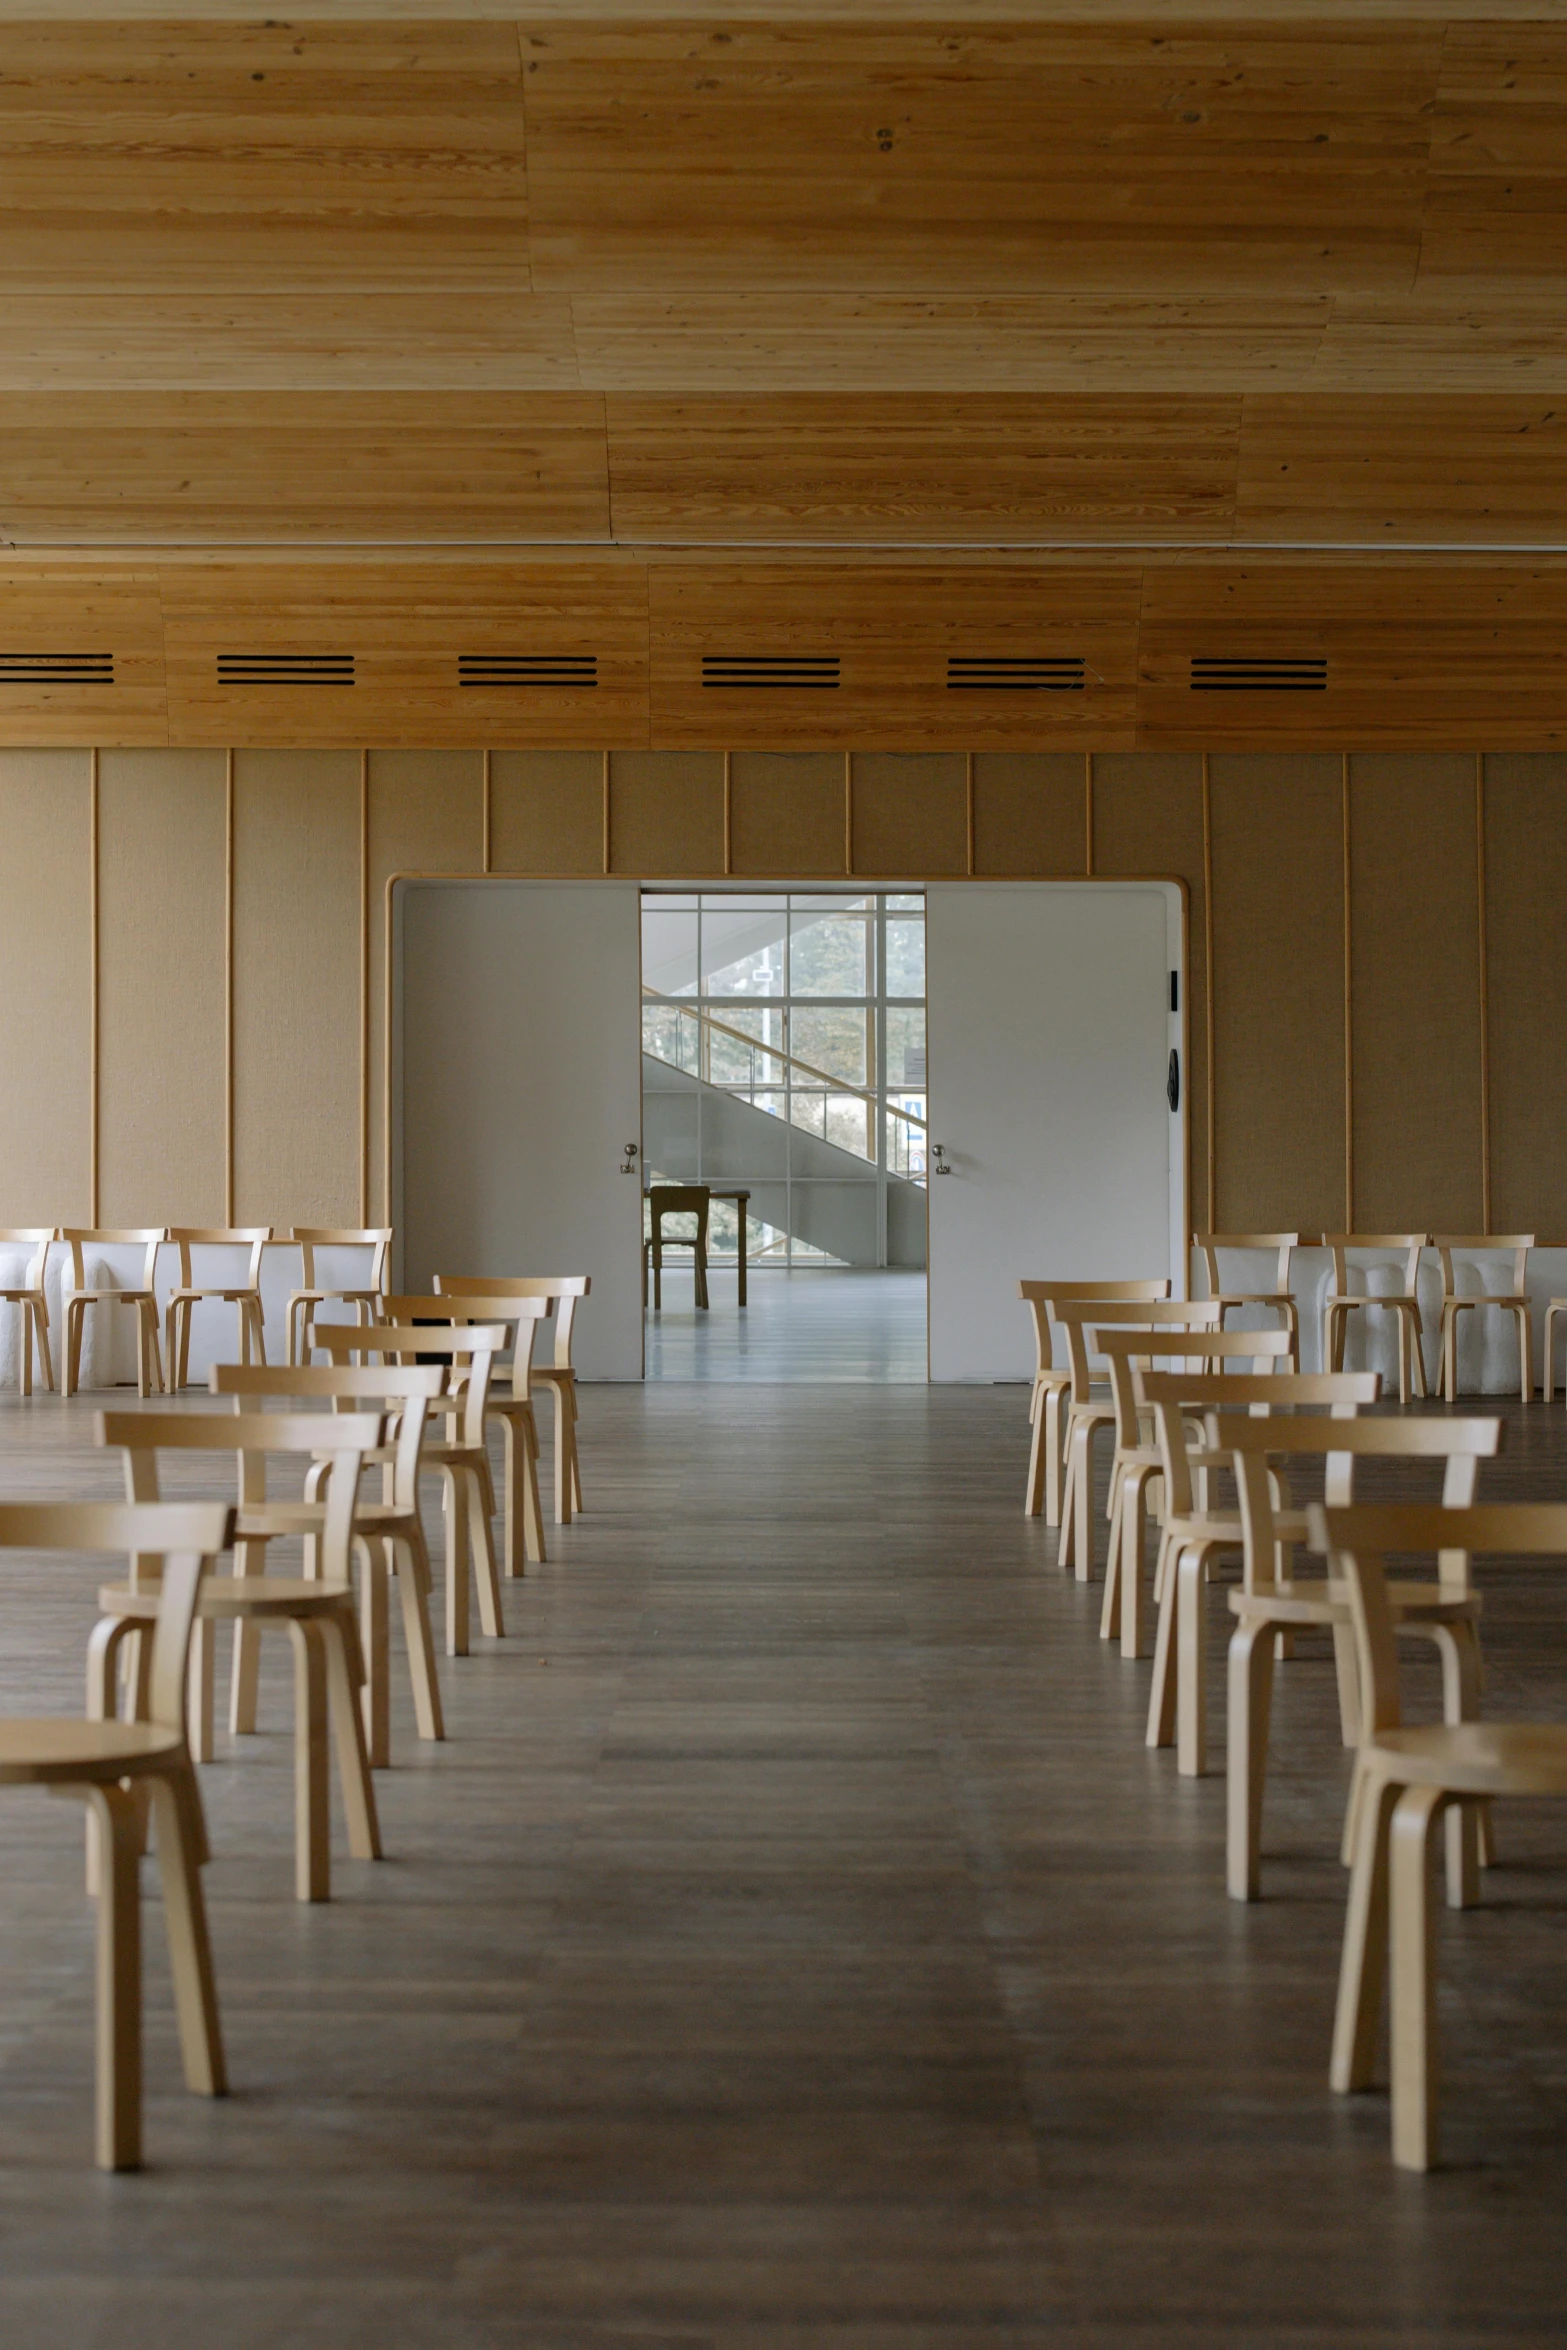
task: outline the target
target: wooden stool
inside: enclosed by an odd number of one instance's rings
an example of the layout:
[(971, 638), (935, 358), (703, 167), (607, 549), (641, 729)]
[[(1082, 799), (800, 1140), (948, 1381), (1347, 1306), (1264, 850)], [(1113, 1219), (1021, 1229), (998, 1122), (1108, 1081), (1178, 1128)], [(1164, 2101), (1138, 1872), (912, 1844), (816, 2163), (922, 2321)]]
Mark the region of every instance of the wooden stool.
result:
[(138, 2168), (141, 2149), (141, 1979), (140, 1861), (143, 1844), (142, 1793), (152, 1801), (184, 2075), (192, 2092), (215, 2097), (227, 2087), (221, 2033), (200, 1871), (206, 1848), (200, 1794), (184, 1731), (187, 1664), (198, 1599), (214, 1559), (231, 1541), (232, 1512), (219, 1504), (137, 1506), (0, 1505), (0, 1548), (131, 1553), (158, 1562), (160, 1580), (151, 1615), (143, 1720), (36, 1718), (0, 1718), (0, 1784), (37, 1786), (86, 1803), (101, 1861), (97, 1903), (95, 2159), (101, 2169)]
[[(696, 1308), (708, 1311), (707, 1262), (707, 1234), (711, 1194), (704, 1186), (652, 1186), (647, 1195), (650, 1204), (651, 1232), (643, 1247), (643, 1306), (647, 1304), (647, 1275), (649, 1259), (652, 1265), (654, 1309), (660, 1311), (663, 1251), (666, 1246), (693, 1249)], [(694, 1236), (665, 1239), (661, 1221), (666, 1214), (693, 1214), (698, 1225)]]
[[(175, 1228), (168, 1229), (167, 1238), (179, 1251), (179, 1277), (166, 1309), (166, 1357), (170, 1391), (177, 1391), (187, 1384), (191, 1317), (195, 1304), (211, 1298), (236, 1304), (238, 1312), (240, 1361), (250, 1362), (253, 1342), (258, 1362), (265, 1363), (264, 1321), (260, 1290), (262, 1256), (272, 1237), (271, 1228)], [(213, 1287), (193, 1285), (192, 1248), (197, 1247), (248, 1248), (249, 1264), (246, 1278), (238, 1284)]]
[[(286, 1309), (286, 1358), (290, 1365), (310, 1362), (315, 1308), (327, 1302), (353, 1304), (357, 1323), (379, 1320), (387, 1281), (387, 1264), (393, 1228), (293, 1228), (290, 1237), (301, 1249), (302, 1287), (290, 1293)], [(324, 1247), (368, 1247), (372, 1254), (367, 1286), (361, 1288), (327, 1289), (316, 1285), (315, 1250)]]
[[(86, 1314), (94, 1305), (125, 1304), (136, 1308), (138, 1393), (143, 1399), (163, 1389), (156, 1279), (158, 1249), (168, 1238), (165, 1228), (62, 1228), (58, 1237), (70, 1248), (70, 1265), (65, 1287), (62, 1380), (62, 1393), (68, 1397), (77, 1393)], [(87, 1244), (141, 1246), (145, 1252), (141, 1286), (128, 1289), (87, 1286), (84, 1250)]]
[[(1388, 1555), (1426, 1552), (1567, 1558), (1567, 1506), (1499, 1505), (1465, 1511), (1400, 1507), (1328, 1509), (1310, 1511), (1310, 1542), (1328, 1556), (1331, 1575), (1346, 1588), (1354, 1625), (1366, 1720), (1360, 1762), (1364, 1784), (1343, 1944), (1330, 2080), (1340, 2094), (1371, 2086), (1383, 1980), (1390, 1977), (1392, 2153), (1398, 2167), (1425, 2171), (1439, 2158), (1434, 1925), (1429, 1893), (1430, 1857), (1437, 1822), (1448, 1808), (1499, 1796), (1567, 1794), (1567, 1723), (1494, 1724), (1476, 1721), (1406, 1729), (1402, 1726), (1394, 1628), (1385, 1563)], [(1469, 1888), (1449, 1878), (1449, 1905), (1471, 1899)]]
[(1141, 1282), (1060, 1282), (1026, 1279), (1019, 1282), (1019, 1297), (1031, 1308), (1036, 1360), (1028, 1410), (1032, 1434), (1025, 1494), (1025, 1515), (1044, 1515), (1046, 1525), (1058, 1526), (1061, 1519), (1063, 1456), (1062, 1406), (1071, 1389), (1071, 1370), (1055, 1365), (1053, 1305), (1095, 1299), (1107, 1302), (1151, 1302), (1167, 1300), (1171, 1286), (1168, 1280)]
[[(550, 1387), (555, 1400), (554, 1449), (556, 1523), (568, 1523), (584, 1507), (576, 1433), (578, 1412), (576, 1375), (571, 1354), (576, 1308), (591, 1292), (590, 1276), (489, 1278), (480, 1276), (436, 1276), (434, 1287), (439, 1294), (507, 1299), (539, 1297), (546, 1299), (554, 1325), (553, 1361), (545, 1364), (529, 1361), (530, 1380)], [(492, 1377), (492, 1384), (509, 1376), (506, 1365), (498, 1365)], [(509, 1534), (508, 1555), (513, 1555)]]
[[(1425, 1234), (1322, 1235), (1322, 1245), (1333, 1253), (1333, 1286), (1324, 1307), (1323, 1362), (1327, 1371), (1342, 1371), (1348, 1315), (1354, 1311), (1385, 1309), (1396, 1313), (1398, 1328), (1399, 1401), (1406, 1404), (1410, 1398), (1410, 1365), (1412, 1356), (1417, 1391), (1423, 1398), (1429, 1393), (1423, 1355), (1423, 1325), (1416, 1291), (1420, 1256), (1428, 1241)], [(1351, 1294), (1348, 1289), (1348, 1255), (1351, 1250), (1376, 1254), (1400, 1253), (1405, 1261), (1403, 1293), (1389, 1295)]]
[[(1517, 1342), (1521, 1398), (1527, 1402), (1533, 1394), (1531, 1312), (1526, 1283), (1528, 1254), (1535, 1243), (1533, 1235), (1434, 1236), (1433, 1243), (1439, 1253), (1443, 1285), (1440, 1338), (1441, 1392), (1447, 1401), (1457, 1401), (1457, 1327), (1460, 1314), (1486, 1308), (1513, 1317)], [(1453, 1258), (1458, 1252), (1471, 1260), (1491, 1253), (1513, 1255), (1513, 1285), (1510, 1293), (1461, 1295), (1456, 1291)]]
[(54, 1391), (45, 1277), (49, 1248), (59, 1234), (52, 1228), (0, 1228), (0, 1244), (21, 1244), (35, 1250), (20, 1286), (0, 1287), (0, 1303), (17, 1303), (22, 1309), (20, 1391), (23, 1396), (31, 1396), (33, 1348), (35, 1340), (47, 1390)]

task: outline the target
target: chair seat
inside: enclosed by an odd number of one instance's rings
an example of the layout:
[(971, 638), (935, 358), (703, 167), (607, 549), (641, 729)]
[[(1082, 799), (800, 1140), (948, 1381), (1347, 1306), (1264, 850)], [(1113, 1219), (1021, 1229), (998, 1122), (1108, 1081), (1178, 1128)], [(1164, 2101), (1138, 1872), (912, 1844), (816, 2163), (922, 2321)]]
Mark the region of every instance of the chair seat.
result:
[(298, 1503), (268, 1502), (240, 1506), (236, 1518), (235, 1535), (237, 1540), (258, 1539), (322, 1532), (325, 1518), (325, 1503)]
[(260, 1296), (258, 1292), (248, 1285), (243, 1284), (235, 1287), (177, 1289), (170, 1294), (169, 1305), (207, 1301), (235, 1302)]
[[(184, 1753), (183, 1736), (159, 1725), (24, 1717), (0, 1719), (0, 1783), (69, 1783), (85, 1780), (114, 1780), (163, 1765)], [(157, 1596), (154, 1592), (152, 1614), (156, 1613)]]
[(290, 1293), (288, 1301), (289, 1306), (302, 1302), (363, 1302), (380, 1299), (382, 1292), (372, 1289), (332, 1289), (313, 1288), (296, 1290)]
[(38, 1289), (16, 1288), (0, 1288), (0, 1302), (31, 1302), (44, 1303), (46, 1293)]
[[(354, 1603), (353, 1587), (345, 1584), (267, 1576), (224, 1576), (208, 1577), (203, 1587), (198, 1612), (204, 1617), (223, 1619), (288, 1618), (331, 1615)], [(155, 1590), (136, 1590), (123, 1584), (100, 1587), (99, 1612), (122, 1619), (151, 1620), (156, 1618), (160, 1594)]]
[[(1324, 1625), (1346, 1624), (1352, 1620), (1348, 1596), (1342, 1586), (1320, 1583), (1315, 1586), (1294, 1586), (1290, 1591), (1264, 1592), (1233, 1591), (1229, 1595), (1229, 1607), (1242, 1620)], [(1389, 1583), (1386, 1590), (1394, 1618), (1440, 1622), (1477, 1620), (1482, 1609), (1479, 1596), (1448, 1594), (1438, 1583)]]
[(1364, 1765), (1383, 1778), (1404, 1785), (1438, 1786), (1466, 1795), (1567, 1793), (1567, 1724), (1508, 1724), (1489, 1722), (1463, 1723), (1382, 1731), (1360, 1751)]
[(62, 1302), (67, 1306), (75, 1302), (155, 1302), (155, 1292), (142, 1288), (106, 1288), (65, 1289)]
[(1406, 1307), (1419, 1311), (1419, 1299), (1413, 1295), (1402, 1293), (1368, 1293), (1331, 1296), (1325, 1301), (1330, 1310), (1336, 1307)]

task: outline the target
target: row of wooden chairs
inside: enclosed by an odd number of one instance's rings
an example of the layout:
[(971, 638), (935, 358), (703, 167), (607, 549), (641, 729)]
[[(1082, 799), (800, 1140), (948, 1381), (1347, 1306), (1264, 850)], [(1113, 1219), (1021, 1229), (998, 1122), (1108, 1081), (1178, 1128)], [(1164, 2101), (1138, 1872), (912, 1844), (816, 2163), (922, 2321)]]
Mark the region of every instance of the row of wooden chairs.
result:
[[(1341, 1852), (1352, 1874), (1330, 2081), (1340, 2091), (1369, 2086), (1391, 1935), (1393, 2153), (1401, 2166), (1426, 2169), (1437, 2157), (1437, 2106), (1427, 1858), (1437, 1817), (1446, 1818), (1448, 1899), (1456, 1907), (1478, 1900), (1479, 1870), (1493, 1859), (1489, 1800), (1494, 1794), (1567, 1790), (1567, 1728), (1480, 1723), (1481, 1660), (1471, 1558), (1484, 1550), (1567, 1552), (1567, 1509), (1477, 1509), (1478, 1465), (1500, 1449), (1498, 1419), (1357, 1419), (1380, 1389), (1376, 1375), (1292, 1371), (1295, 1330), (1222, 1332), (1223, 1293), (1189, 1305), (1119, 1294), (1097, 1305), (1080, 1285), (1047, 1301), (1068, 1340), (1068, 1460), (1059, 1557), (1087, 1576), (1092, 1432), (1107, 1423), (1115, 1429), (1108, 1510), (1112, 1522), (1100, 1632), (1141, 1654), (1143, 1557), (1150, 1492), (1161, 1522), (1153, 1589), (1159, 1611), (1147, 1743), (1175, 1746), (1183, 1774), (1206, 1769), (1206, 1586), (1220, 1557), (1239, 1555), (1242, 1581), (1230, 1591), (1227, 1879), (1232, 1898), (1258, 1898), (1273, 1663), (1303, 1629), (1327, 1630), (1334, 1644), (1342, 1740), (1356, 1754)], [(1368, 1457), (1430, 1460), (1443, 1470), (1438, 1508), (1380, 1511), (1355, 1505), (1355, 1466)], [(1436, 1644), (1443, 1668), (1443, 1724), (1429, 1731), (1401, 1729), (1396, 1652), (1399, 1637)], [(1323, 1465), (1324, 1501), (1302, 1512), (1289, 1504), (1287, 1469), (1311, 1458)], [(1435, 1577), (1386, 1576), (1388, 1553), (1434, 1554)], [(1215, 1509), (1205, 1488), (1220, 1470), (1235, 1476), (1236, 1504)], [(1094, 1352), (1106, 1361), (1109, 1401), (1091, 1395), (1086, 1375)], [(1282, 1367), (1232, 1373), (1222, 1360), (1246, 1350)], [(1329, 1555), (1328, 1574), (1302, 1575), (1295, 1558), (1302, 1548)], [(1035, 1448), (1044, 1415), (1035, 1381)], [(1031, 1460), (1030, 1499), (1042, 1480)], [(1294, 1417), (1306, 1405), (1329, 1416)]]

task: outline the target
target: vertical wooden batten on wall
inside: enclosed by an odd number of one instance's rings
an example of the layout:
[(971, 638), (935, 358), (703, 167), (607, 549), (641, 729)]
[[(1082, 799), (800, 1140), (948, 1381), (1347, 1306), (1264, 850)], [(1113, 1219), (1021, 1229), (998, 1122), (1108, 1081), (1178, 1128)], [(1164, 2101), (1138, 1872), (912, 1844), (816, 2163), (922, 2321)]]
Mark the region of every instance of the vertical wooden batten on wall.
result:
[(1341, 760), (1343, 886), (1343, 977), (1344, 991), (1343, 1024), (1345, 1147), (1345, 1189), (1344, 1230), (1354, 1232), (1354, 1085), (1353, 1058), (1350, 754), (1345, 752)]
[(482, 840), (481, 853), (483, 874), (488, 876), (492, 869), (492, 752), (487, 747), (483, 753), (482, 784)]
[(1093, 753), (1089, 751), (1084, 754), (1085, 871), (1086, 877), (1092, 878), (1094, 874), (1094, 766)]
[(853, 833), (853, 753), (846, 751), (844, 755), (844, 871), (846, 876), (852, 876), (854, 868)]
[(601, 797), (601, 861), (603, 874), (607, 877), (611, 871), (611, 754), (606, 750), (602, 756)]
[(89, 1225), (97, 1227), (100, 1220), (100, 978), (99, 836), (100, 830), (99, 752), (95, 746), (89, 754), (89, 930), (90, 934), (89, 975), (90, 997), (89, 1030)]
[(975, 757), (971, 750), (965, 759), (966, 821), (966, 863), (965, 870), (968, 877), (973, 877), (975, 873), (976, 812), (975, 807)]
[(1477, 924), (1479, 1003), (1479, 1084), (1480, 1092), (1482, 1231), (1488, 1235), (1492, 1227), (1490, 1078), (1486, 844), (1485, 829), (1485, 754), (1475, 753), (1475, 801), (1478, 914)]
[(359, 1218), (362, 1228), (370, 1224), (371, 1140), (370, 862), (369, 753), (367, 748), (360, 751), (359, 794), (360, 906), (360, 1131)]
[(726, 878), (731, 876), (733, 871), (732, 836), (733, 795), (732, 790), (732, 752), (726, 751), (723, 755), (723, 873)]
[(224, 1225), (233, 1227), (235, 1219), (235, 753), (232, 746), (225, 753), (225, 895), (224, 946)]
[(1211, 1232), (1220, 1229), (1216, 1200), (1217, 1141), (1215, 1044), (1216, 1032), (1214, 978), (1215, 969), (1212, 815), (1210, 755), (1202, 754), (1201, 796), (1204, 899), (1204, 990), (1206, 1097), (1206, 1197), (1205, 1201), (1206, 1229)]

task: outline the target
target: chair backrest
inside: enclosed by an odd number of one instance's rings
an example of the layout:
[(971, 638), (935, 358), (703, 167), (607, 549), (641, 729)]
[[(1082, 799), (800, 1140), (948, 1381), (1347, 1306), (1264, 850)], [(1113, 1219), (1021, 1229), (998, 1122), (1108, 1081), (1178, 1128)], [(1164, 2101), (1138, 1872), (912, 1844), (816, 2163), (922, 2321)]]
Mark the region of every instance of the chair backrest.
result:
[(1156, 1361), (1205, 1361), (1236, 1356), (1260, 1366), (1267, 1361), (1293, 1362), (1293, 1341), (1287, 1331), (1229, 1332), (1218, 1328), (1173, 1334), (1169, 1337), (1135, 1330), (1097, 1328), (1093, 1342), (1109, 1366), (1111, 1391), (1116, 1410), (1118, 1444), (1126, 1449), (1140, 1442), (1139, 1411), (1135, 1380), (1136, 1369)]
[[(421, 1355), (466, 1369), (461, 1399), (461, 1443), (472, 1448), (485, 1444), (484, 1418), (494, 1357), (508, 1344), (515, 1324), (454, 1327), (389, 1321), (370, 1325), (316, 1326), (316, 1343), (339, 1361), (360, 1353), (393, 1362), (416, 1362)], [(436, 1300), (398, 1301), (423, 1306)]]
[(1222, 1374), (1152, 1373), (1134, 1371), (1134, 1385), (1138, 1403), (1152, 1412), (1169, 1514), (1179, 1516), (1192, 1512), (1191, 1453), (1186, 1440), (1186, 1423), (1193, 1410), (1248, 1407), (1272, 1413), (1276, 1408), (1325, 1403), (1336, 1417), (1352, 1417), (1361, 1405), (1375, 1401), (1380, 1389), (1379, 1374)]
[(1535, 1235), (1513, 1235), (1480, 1236), (1434, 1235), (1431, 1243), (1437, 1250), (1441, 1266), (1444, 1301), (1457, 1296), (1453, 1262), (1455, 1255), (1471, 1260), (1490, 1254), (1513, 1254), (1513, 1287), (1508, 1294), (1518, 1297), (1527, 1296), (1526, 1275), (1529, 1252), (1535, 1245)]
[(1387, 1595), (1386, 1561), (1390, 1555), (1442, 1553), (1455, 1544), (1466, 1555), (1567, 1556), (1567, 1504), (1492, 1504), (1457, 1512), (1428, 1506), (1364, 1505), (1340, 1509), (1314, 1504), (1308, 1514), (1308, 1542), (1328, 1558), (1331, 1577), (1345, 1586), (1353, 1618), (1360, 1669), (1363, 1738), (1400, 1727), (1399, 1673), (1392, 1614)]
[[(1255, 1420), (1218, 1415), (1209, 1426), (1210, 1441), (1233, 1458), (1242, 1516), (1247, 1589), (1271, 1587), (1277, 1554), (1270, 1463), (1288, 1459), (1319, 1457), (1324, 1463), (1324, 1498), (1328, 1507), (1347, 1507), (1352, 1502), (1355, 1463), (1365, 1457), (1440, 1460), (1444, 1463), (1442, 1507), (1466, 1510), (1474, 1505), (1480, 1460), (1495, 1457), (1502, 1445), (1503, 1422), (1495, 1418), (1437, 1419), (1415, 1418)], [(1440, 1573), (1443, 1585), (1458, 1591), (1467, 1587), (1467, 1560), (1462, 1551), (1443, 1551)]]
[(160, 1601), (153, 1637), (149, 1683), (149, 1720), (160, 1728), (183, 1733), (187, 1668), (191, 1636), (202, 1581), (217, 1556), (231, 1545), (234, 1513), (228, 1505), (211, 1503), (122, 1504), (0, 1503), (0, 1549), (55, 1550), (79, 1553), (108, 1552), (157, 1561), (161, 1569)]
[(355, 1404), (386, 1404), (396, 1408), (396, 1422), (388, 1437), (393, 1447), (393, 1496), (397, 1508), (416, 1508), (420, 1457), (429, 1408), (448, 1386), (448, 1372), (442, 1365), (397, 1364), (296, 1366), (213, 1365), (208, 1377), (213, 1393), (233, 1395), (236, 1410), (243, 1409), (244, 1399), (274, 1396), (297, 1398), (320, 1397), (331, 1401), (335, 1413), (350, 1412)]
[(0, 1244), (26, 1245), (35, 1251), (29, 1262), (23, 1285), (27, 1290), (42, 1293), (49, 1246), (59, 1237), (57, 1228), (28, 1227), (24, 1228), (0, 1228)]
[(1169, 1280), (1101, 1282), (1022, 1279), (1019, 1283), (1019, 1298), (1029, 1306), (1033, 1322), (1036, 1351), (1036, 1381), (1054, 1369), (1052, 1310), (1057, 1303), (1095, 1299), (1107, 1302), (1152, 1302), (1168, 1300), (1171, 1286)]
[(389, 1251), (393, 1235), (392, 1228), (311, 1228), (293, 1227), (290, 1237), (301, 1249), (303, 1286), (308, 1290), (316, 1285), (314, 1254), (317, 1247), (368, 1247), (373, 1251), (367, 1287), (382, 1294), (386, 1290)]
[(250, 1253), (249, 1267), (243, 1284), (225, 1281), (223, 1287), (259, 1288), (262, 1257), (272, 1238), (272, 1228), (215, 1228), (169, 1227), (166, 1239), (179, 1250), (179, 1287), (187, 1289), (193, 1287), (191, 1251), (195, 1247), (249, 1248)]
[[(510, 1332), (511, 1356), (504, 1368), (509, 1371), (512, 1396), (527, 1399), (531, 1394), (534, 1343), (540, 1325), (548, 1316), (551, 1300), (541, 1296), (523, 1298), (484, 1294), (388, 1300), (388, 1310), (397, 1310), (397, 1319), (413, 1319), (407, 1308), (417, 1309), (421, 1323), (429, 1306), (448, 1309), (439, 1317), (454, 1326), (486, 1322), (506, 1325)], [(504, 1367), (498, 1364), (492, 1368), (492, 1377)]]
[(591, 1276), (488, 1277), (436, 1275), (434, 1285), (436, 1292), (457, 1296), (471, 1295), (500, 1298), (543, 1297), (552, 1309), (555, 1325), (554, 1368), (570, 1370), (573, 1325), (578, 1306), (591, 1292)]
[(1210, 1295), (1219, 1295), (1223, 1287), (1217, 1259), (1220, 1249), (1238, 1252), (1277, 1252), (1273, 1295), (1286, 1299), (1290, 1293), (1290, 1270), (1293, 1251), (1303, 1243), (1299, 1232), (1281, 1233), (1261, 1233), (1203, 1234), (1196, 1237), (1196, 1245), (1204, 1260)]
[[(97, 1444), (123, 1450), (128, 1501), (159, 1501), (157, 1455), (160, 1450), (234, 1453), (238, 1456), (240, 1505), (265, 1501), (265, 1457), (276, 1452), (330, 1457), (321, 1536), (322, 1571), (328, 1581), (347, 1581), (354, 1508), (364, 1455), (381, 1446), (385, 1422), (380, 1414), (258, 1413), (227, 1415), (179, 1412), (129, 1413), (97, 1413), (94, 1430)], [(141, 1581), (146, 1561), (133, 1560), (133, 1575)]]
[(139, 1288), (148, 1291), (155, 1291), (158, 1250), (168, 1238), (167, 1228), (60, 1228), (59, 1239), (70, 1248), (70, 1265), (67, 1286), (72, 1291), (87, 1287), (84, 1253), (85, 1245), (116, 1246), (141, 1246), (145, 1251), (144, 1266)]
[(1348, 1285), (1348, 1263), (1350, 1252), (1374, 1256), (1402, 1254), (1405, 1260), (1403, 1294), (1415, 1295), (1421, 1251), (1429, 1243), (1427, 1234), (1323, 1234), (1321, 1244), (1332, 1252), (1333, 1272), (1329, 1296), (1351, 1295)]
[(1165, 1329), (1218, 1329), (1222, 1308), (1214, 1301), (1155, 1300), (1146, 1302), (1088, 1301), (1062, 1301), (1052, 1306), (1053, 1317), (1066, 1336), (1074, 1405), (1085, 1405), (1090, 1401), (1092, 1343), (1088, 1332), (1099, 1328), (1129, 1327), (1157, 1331)]
[[(653, 1230), (661, 1245), (690, 1246), (705, 1250), (711, 1196), (708, 1187), (693, 1185), (680, 1186), (654, 1185), (648, 1192)], [(662, 1234), (662, 1217), (669, 1214), (693, 1214), (698, 1222), (694, 1240), (679, 1238), (665, 1241)]]

